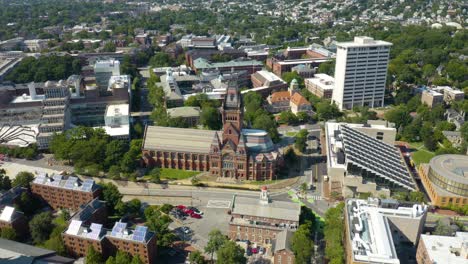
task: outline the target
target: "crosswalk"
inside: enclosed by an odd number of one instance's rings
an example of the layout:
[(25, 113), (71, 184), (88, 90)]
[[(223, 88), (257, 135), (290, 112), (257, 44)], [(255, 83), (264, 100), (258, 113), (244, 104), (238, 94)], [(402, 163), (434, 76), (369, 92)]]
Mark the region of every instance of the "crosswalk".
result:
[(324, 198), (322, 196), (318, 195), (307, 195), (307, 199), (310, 200), (308, 199), (317, 200), (323, 200)]
[(206, 207), (209, 208), (230, 208), (231, 204), (231, 201), (229, 200), (209, 200)]

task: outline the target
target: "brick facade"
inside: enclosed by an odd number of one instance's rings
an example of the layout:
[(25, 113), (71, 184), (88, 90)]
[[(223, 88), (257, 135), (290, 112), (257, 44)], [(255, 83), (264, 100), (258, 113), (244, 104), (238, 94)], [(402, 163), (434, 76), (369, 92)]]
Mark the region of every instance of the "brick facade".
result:
[(56, 210), (64, 208), (69, 209), (74, 211), (79, 210), (80, 206), (89, 202), (100, 195), (102, 189), (97, 189), (92, 192), (87, 192), (70, 189), (66, 189), (59, 186), (54, 186), (32, 183), (31, 188), (32, 193), (46, 201), (54, 210)]

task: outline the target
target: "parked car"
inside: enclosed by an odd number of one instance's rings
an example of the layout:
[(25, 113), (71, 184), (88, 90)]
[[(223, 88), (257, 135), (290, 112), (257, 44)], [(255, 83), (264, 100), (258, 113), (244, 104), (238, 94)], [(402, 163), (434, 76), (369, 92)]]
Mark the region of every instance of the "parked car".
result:
[(190, 215), (194, 213), (194, 211), (187, 208), (182, 210), (185, 214)]
[(204, 213), (198, 209), (194, 207), (188, 207), (188, 209), (189, 209), (196, 213), (196, 214), (203, 215)]
[(261, 255), (265, 254), (266, 250), (266, 248), (262, 247), (260, 247), (259, 252)]
[(202, 218), (202, 216), (194, 212), (191, 214), (189, 215), (193, 218), (200, 219)]
[(259, 252), (258, 248), (252, 248), (252, 250), (251, 250), (253, 254), (257, 254)]
[(178, 205), (175, 207), (182, 210), (186, 208), (186, 206), (182, 205)]
[(189, 234), (191, 231), (189, 227), (184, 226), (182, 227), (181, 228), (182, 232), (186, 233), (184, 234)]
[(247, 256), (251, 256), (252, 254), (252, 250), (249, 246), (246, 251)]

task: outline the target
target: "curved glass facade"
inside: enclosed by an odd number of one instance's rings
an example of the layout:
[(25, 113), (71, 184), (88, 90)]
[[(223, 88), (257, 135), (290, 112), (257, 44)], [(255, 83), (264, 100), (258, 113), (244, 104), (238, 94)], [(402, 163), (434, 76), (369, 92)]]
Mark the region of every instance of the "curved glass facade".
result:
[(454, 194), (462, 196), (468, 196), (468, 185), (466, 184), (461, 183), (447, 178), (442, 175), (439, 175), (436, 171), (431, 168), (429, 168), (428, 176), (431, 182), (436, 185), (445, 190)]

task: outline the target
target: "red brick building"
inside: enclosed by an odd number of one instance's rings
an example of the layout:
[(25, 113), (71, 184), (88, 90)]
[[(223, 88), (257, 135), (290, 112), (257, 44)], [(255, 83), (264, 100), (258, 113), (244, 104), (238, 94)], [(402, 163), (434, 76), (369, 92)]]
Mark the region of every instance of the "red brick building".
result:
[(86, 226), (80, 221), (76, 220), (72, 220), (67, 230), (62, 235), (65, 247), (68, 254), (76, 258), (86, 256), (88, 250), (91, 245), (94, 249), (102, 254), (106, 259), (110, 256), (115, 255), (117, 251), (123, 251), (133, 256), (138, 255), (141, 261), (146, 264), (155, 263), (157, 250), (156, 237), (153, 232), (149, 232), (145, 226), (138, 226), (133, 230), (127, 228), (127, 224), (122, 222), (116, 222), (112, 230), (103, 229), (101, 224), (93, 224)]
[(269, 200), (267, 188), (263, 186), (260, 199), (241, 197), (236, 197), (234, 202), (229, 225), (229, 238), (233, 240), (246, 240), (263, 245), (269, 245), (274, 244), (278, 237), (279, 233), (286, 231), (294, 232), (299, 225), (300, 205), (292, 202)]
[(223, 178), (235, 180), (271, 180), (275, 178), (277, 169), (281, 164), (282, 157), (266, 132), (262, 130), (248, 129), (243, 129), (243, 106), (241, 94), (236, 86), (230, 85), (227, 90), (224, 102), (220, 110), (223, 123), (223, 132), (205, 130), (178, 128), (168, 128), (147, 126), (145, 132), (142, 151), (143, 162), (148, 166), (155, 166), (188, 170), (208, 171), (213, 175)]
[(75, 211), (79, 210), (80, 206), (88, 203), (100, 195), (101, 191), (100, 187), (93, 182), (95, 181), (89, 179), (82, 181), (78, 178), (70, 175), (67, 179), (64, 179), (62, 175), (54, 175), (53, 177), (49, 177), (45, 174), (41, 174), (35, 178), (35, 179), (31, 184), (31, 190), (33, 194), (39, 197), (49, 204), (54, 210), (65, 208)]
[(291, 240), (294, 233), (290, 231), (285, 230), (277, 234), (277, 237), (273, 247), (274, 253), (273, 263), (276, 264), (293, 264), (295, 260), (295, 257), (294, 253), (291, 248)]
[(10, 206), (6, 206), (1, 209), (0, 210), (0, 230), (4, 228), (12, 228), (16, 233), (18, 237), (22, 237), (27, 234), (29, 233), (28, 223), (23, 213), (17, 211), (14, 207)]
[(105, 201), (100, 200), (96, 198), (88, 203), (80, 206), (80, 209), (73, 215), (71, 217), (72, 220), (78, 220), (83, 222), (83, 225), (91, 225), (91, 223), (103, 224), (107, 223), (108, 214), (106, 205)]

